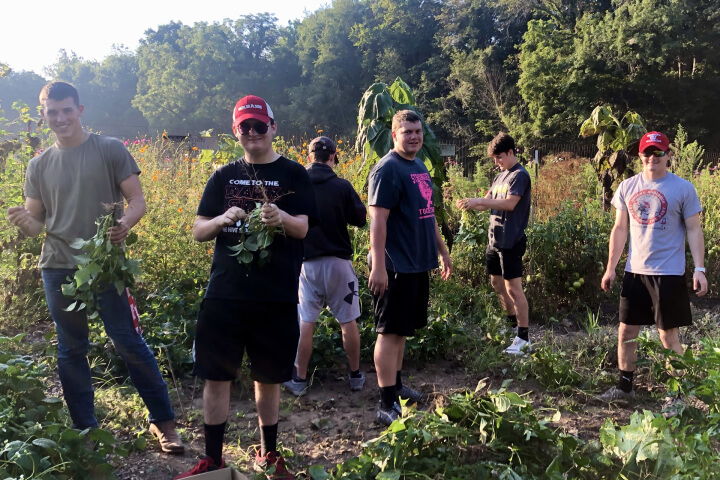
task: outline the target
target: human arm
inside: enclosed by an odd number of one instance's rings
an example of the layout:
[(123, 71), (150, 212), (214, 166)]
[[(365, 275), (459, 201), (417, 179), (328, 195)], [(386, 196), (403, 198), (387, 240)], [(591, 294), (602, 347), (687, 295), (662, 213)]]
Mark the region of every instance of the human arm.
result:
[(347, 213), (348, 224), (359, 227), (364, 227), (366, 224), (367, 211), (362, 201), (357, 193), (348, 182), (350, 197), (347, 203)]
[(456, 207), (463, 210), (469, 210), (469, 209), (481, 211), (487, 210), (489, 208), (481, 204), (486, 199), (491, 199), (491, 192), (488, 192), (485, 197), (479, 198), (463, 198), (456, 201)]
[(109, 233), (111, 242), (117, 244), (121, 243), (127, 236), (130, 230), (142, 217), (146, 211), (146, 204), (139, 178), (137, 174), (132, 174), (120, 183), (120, 189), (123, 196), (127, 203), (127, 207), (124, 212), (123, 216), (116, 222), (118, 223), (109, 229)]
[(441, 264), (441, 279), (446, 280), (450, 277), (452, 270), (452, 263), (450, 254), (448, 249), (442, 236), (439, 226), (436, 221), (435, 225), (436, 241), (438, 252), (440, 256)]
[(309, 219), (308, 215), (298, 214), (300, 215), (292, 215), (279, 208), (275, 203), (266, 203), (261, 208), (262, 215), (261, 220), (265, 225), (273, 227), (281, 227), (287, 236), (300, 240), (304, 239), (308, 231), (309, 225)]
[(627, 211), (622, 209), (616, 209), (616, 215), (615, 222), (610, 234), (608, 260), (606, 270), (601, 281), (601, 289), (608, 292), (611, 288), (616, 276), (616, 268), (624, 249), (628, 234), (629, 228), (629, 221)]
[(246, 217), (245, 211), (238, 207), (231, 207), (222, 214), (215, 217), (197, 216), (192, 228), (193, 238), (197, 241), (202, 242), (212, 240), (219, 234), (223, 227), (233, 225)]
[(27, 236), (36, 236), (40, 234), (44, 227), (45, 208), (41, 200), (35, 198), (27, 197), (24, 206), (9, 207), (8, 212), (8, 219), (10, 223), (16, 226)]
[[(472, 209), (481, 211), (490, 209), (494, 210), (513, 211), (521, 199), (521, 196), (515, 195), (508, 195), (507, 198), (501, 199), (494, 199), (487, 196), (483, 198), (479, 198), (463, 199), (458, 201), (458, 207), (465, 209)], [(466, 207), (460, 206), (460, 202), (467, 201), (463, 204)]]
[[(688, 243), (695, 267), (704, 267), (704, 237), (699, 213), (685, 219), (685, 223), (687, 232), (687, 239)], [(704, 272), (694, 271), (693, 276), (693, 288), (696, 292), (698, 296), (702, 296), (706, 294), (708, 290), (708, 283)]]
[(370, 206), (369, 210), (371, 222), (370, 227), (370, 241), (371, 271), (368, 280), (368, 286), (372, 293), (376, 295), (382, 295), (387, 290), (388, 284), (388, 277), (385, 262), (385, 252), (387, 233), (387, 221), (389, 216), (390, 210), (385, 208), (374, 206)]

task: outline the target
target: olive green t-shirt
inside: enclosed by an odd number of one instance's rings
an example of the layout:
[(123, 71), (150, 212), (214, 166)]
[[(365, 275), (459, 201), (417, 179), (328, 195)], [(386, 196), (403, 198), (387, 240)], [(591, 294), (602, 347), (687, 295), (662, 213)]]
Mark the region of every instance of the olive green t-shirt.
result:
[(29, 162), (24, 186), (26, 196), (41, 201), (45, 210), (44, 221), (47, 233), (39, 264), (40, 268), (75, 268), (77, 264), (73, 256), (81, 253), (68, 245), (77, 238), (88, 239), (97, 232), (96, 219), (108, 212), (103, 205), (125, 201), (120, 188), (121, 182), (140, 171), (134, 159), (120, 140), (91, 133), (87, 140), (79, 146), (67, 148), (52, 146)]

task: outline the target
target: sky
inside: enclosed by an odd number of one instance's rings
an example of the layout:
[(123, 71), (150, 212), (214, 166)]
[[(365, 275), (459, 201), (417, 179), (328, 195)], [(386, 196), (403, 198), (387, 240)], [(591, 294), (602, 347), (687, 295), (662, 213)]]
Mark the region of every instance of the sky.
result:
[(122, 45), (132, 50), (136, 48), (145, 31), (173, 21), (180, 21), (188, 26), (200, 21), (213, 22), (228, 18), (235, 19), (242, 15), (270, 12), (276, 15), (280, 25), (286, 25), (288, 21), (302, 18), (320, 8), (329, 4), (332, 0), (194, 0), (124, 0), (117, 2), (90, 0), (0, 0), (2, 15), (0, 22), (0, 63), (8, 64), (14, 71), (33, 71), (44, 76), (44, 68), (54, 63), (61, 49), (72, 52), (87, 60), (100, 60), (112, 52), (113, 45)]

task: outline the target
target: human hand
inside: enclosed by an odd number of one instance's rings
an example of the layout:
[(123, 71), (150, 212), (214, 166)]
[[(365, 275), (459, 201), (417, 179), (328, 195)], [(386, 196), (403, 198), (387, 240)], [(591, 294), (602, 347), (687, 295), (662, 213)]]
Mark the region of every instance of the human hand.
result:
[(22, 206), (17, 206), (8, 208), (7, 212), (10, 223), (22, 229), (24, 226), (28, 226), (33, 219), (29, 211)]
[(235, 225), (239, 221), (245, 219), (247, 215), (245, 211), (241, 208), (234, 206), (228, 209), (227, 211), (215, 218), (216, 223), (218, 224), (220, 228), (227, 226)]
[(693, 288), (698, 296), (704, 296), (708, 291), (708, 284), (705, 273), (699, 271), (695, 271), (693, 275)]
[(386, 291), (388, 287), (388, 275), (385, 269), (376, 269), (372, 269), (368, 278), (368, 286), (370, 290), (374, 295), (378, 296), (382, 296)]
[(277, 207), (277, 205), (273, 203), (267, 203), (262, 206), (261, 213), (261, 221), (266, 225), (270, 227), (277, 227), (282, 226), (285, 212)]
[(452, 261), (449, 253), (445, 253), (440, 256), (441, 278), (444, 280), (448, 280), (451, 275), (452, 271)]
[(129, 232), (130, 228), (124, 223), (123, 219), (119, 219), (117, 224), (109, 228), (108, 231), (109, 236), (112, 243), (117, 245), (123, 242), (127, 236)]
[(463, 199), (459, 199), (456, 203), (457, 208), (464, 210), (474, 209), (475, 210), (483, 210), (487, 208), (483, 204), (483, 198), (465, 198)]
[(601, 283), (601, 289), (604, 291), (608, 291), (611, 289), (616, 277), (616, 274), (614, 270), (606, 270), (602, 278)]

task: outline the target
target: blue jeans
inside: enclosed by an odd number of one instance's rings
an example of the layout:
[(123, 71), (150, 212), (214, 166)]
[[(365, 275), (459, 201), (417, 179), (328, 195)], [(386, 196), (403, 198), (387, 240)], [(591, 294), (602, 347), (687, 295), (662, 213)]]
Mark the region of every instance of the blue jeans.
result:
[[(64, 396), (75, 428), (83, 429), (98, 426), (94, 411), (94, 397), (90, 367), (87, 358), (89, 346), (87, 317), (85, 311), (64, 311), (74, 300), (62, 294), (60, 286), (74, 275), (75, 269), (42, 269), (42, 276), (46, 298), (51, 316), (56, 326), (58, 341), (58, 368)], [(98, 295), (99, 312), (107, 334), (112, 341), (117, 351), (126, 363), (132, 381), (150, 412), (150, 421), (154, 423), (174, 419), (174, 414), (169, 398), (167, 386), (159, 370), (155, 357), (140, 334), (135, 331), (126, 293), (119, 295), (113, 287)]]

